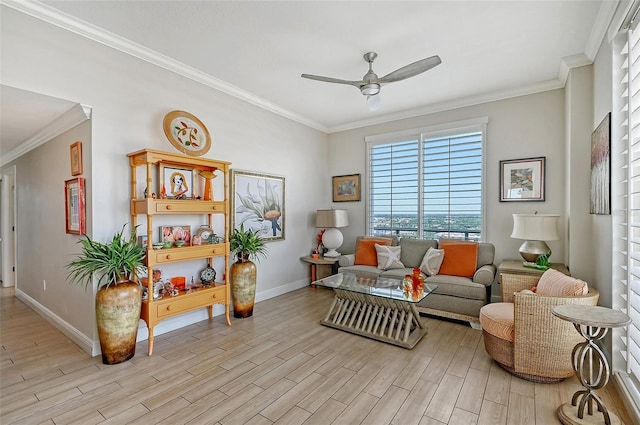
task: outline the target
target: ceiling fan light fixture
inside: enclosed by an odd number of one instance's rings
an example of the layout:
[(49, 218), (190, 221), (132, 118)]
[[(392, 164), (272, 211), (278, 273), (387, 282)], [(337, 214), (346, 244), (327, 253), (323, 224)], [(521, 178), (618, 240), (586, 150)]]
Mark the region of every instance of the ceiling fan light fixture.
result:
[(370, 84), (365, 84), (361, 86), (361, 93), (366, 96), (372, 96), (377, 95), (380, 91), (380, 84), (376, 83), (368, 83)]
[(367, 106), (369, 110), (373, 112), (379, 110), (381, 106), (381, 98), (379, 94), (376, 95), (368, 96), (367, 97)]

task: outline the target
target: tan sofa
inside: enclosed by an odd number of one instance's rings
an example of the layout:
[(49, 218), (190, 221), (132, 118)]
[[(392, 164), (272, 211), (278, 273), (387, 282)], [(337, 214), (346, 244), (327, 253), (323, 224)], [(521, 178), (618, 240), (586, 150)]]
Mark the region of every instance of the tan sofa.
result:
[[(476, 272), (472, 278), (444, 275), (425, 276), (425, 282), (436, 284), (438, 288), (417, 305), (418, 310), (422, 313), (459, 320), (468, 321), (473, 328), (480, 329), (479, 314), (481, 308), (490, 301), (491, 287), (495, 279), (497, 269), (494, 264), (495, 248), (492, 243), (479, 243), (478, 250)], [(339, 272), (362, 272), (403, 277), (407, 274), (411, 274), (413, 267), (419, 267), (425, 254), (430, 247), (438, 248), (438, 240), (424, 240), (403, 238), (398, 241), (394, 239), (392, 245), (401, 245), (401, 261), (406, 268), (383, 270), (371, 265), (355, 265), (355, 254), (342, 255), (339, 259)]]

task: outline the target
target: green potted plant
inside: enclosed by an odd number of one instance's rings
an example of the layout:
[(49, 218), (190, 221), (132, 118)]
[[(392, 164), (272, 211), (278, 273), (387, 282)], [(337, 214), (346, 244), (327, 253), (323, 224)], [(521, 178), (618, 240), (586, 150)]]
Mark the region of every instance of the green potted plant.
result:
[(72, 282), (84, 284), (86, 291), (95, 280), (97, 286), (96, 301), (96, 319), (102, 355), (103, 364), (115, 364), (123, 362), (134, 356), (141, 307), (142, 291), (140, 284), (135, 281), (140, 273), (144, 273), (146, 269), (144, 262), (146, 250), (135, 242), (137, 226), (132, 228), (128, 241), (124, 237), (125, 225), (122, 230), (114, 235), (111, 241), (102, 243), (92, 239), (85, 234), (79, 242), (82, 246), (82, 252), (66, 266), (69, 271), (68, 278)]
[(258, 231), (246, 230), (242, 224), (239, 229), (233, 229), (229, 238), (231, 254), (236, 256), (237, 260), (231, 267), (231, 292), (234, 309), (234, 317), (239, 318), (244, 318), (252, 316), (255, 298), (257, 272), (255, 263), (251, 262), (251, 258), (259, 261), (259, 257), (266, 258), (267, 249), (263, 240), (259, 235)]

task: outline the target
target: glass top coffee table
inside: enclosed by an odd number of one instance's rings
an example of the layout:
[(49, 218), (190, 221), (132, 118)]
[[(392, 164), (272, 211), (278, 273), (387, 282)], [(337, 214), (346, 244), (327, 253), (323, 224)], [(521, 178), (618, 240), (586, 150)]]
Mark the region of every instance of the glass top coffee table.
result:
[(345, 272), (330, 276), (312, 283), (317, 286), (334, 289), (335, 297), (326, 316), (321, 324), (409, 349), (413, 348), (427, 332), (414, 305), (436, 290), (437, 285), (425, 285), (422, 291), (404, 290), (402, 277), (382, 277), (372, 274), (357, 272)]

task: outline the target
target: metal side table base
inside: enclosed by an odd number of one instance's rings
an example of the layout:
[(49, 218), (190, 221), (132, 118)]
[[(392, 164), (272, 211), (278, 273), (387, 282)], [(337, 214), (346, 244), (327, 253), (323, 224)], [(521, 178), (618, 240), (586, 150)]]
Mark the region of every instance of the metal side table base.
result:
[[(584, 337), (585, 341), (576, 345), (572, 352), (572, 361), (575, 372), (584, 389), (575, 392), (570, 403), (563, 404), (557, 410), (558, 419), (565, 425), (587, 425), (596, 424), (617, 425), (621, 423), (619, 418), (608, 410), (603, 400), (595, 391), (604, 387), (608, 382), (610, 375), (610, 369), (608, 361), (598, 342), (604, 338), (609, 329), (627, 325), (632, 320), (622, 312), (599, 306), (571, 305), (561, 305), (553, 308), (552, 313), (559, 318), (572, 322), (577, 331)], [(597, 412), (593, 411), (596, 406)]]

